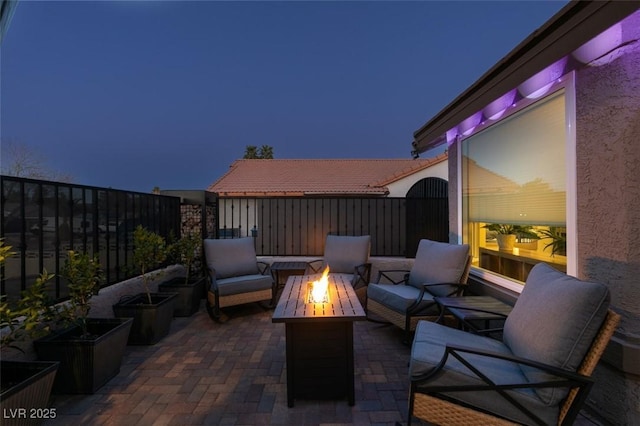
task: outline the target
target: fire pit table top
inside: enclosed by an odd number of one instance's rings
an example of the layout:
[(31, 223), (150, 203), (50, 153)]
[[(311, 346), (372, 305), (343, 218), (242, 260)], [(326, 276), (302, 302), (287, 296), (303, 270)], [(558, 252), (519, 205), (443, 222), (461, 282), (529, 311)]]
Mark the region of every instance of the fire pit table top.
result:
[(357, 321), (366, 319), (366, 315), (347, 276), (340, 274), (329, 274), (329, 299), (328, 303), (307, 303), (308, 289), (308, 283), (320, 278), (320, 274), (313, 275), (289, 276), (272, 318), (272, 322), (301, 322), (322, 320), (327, 321)]

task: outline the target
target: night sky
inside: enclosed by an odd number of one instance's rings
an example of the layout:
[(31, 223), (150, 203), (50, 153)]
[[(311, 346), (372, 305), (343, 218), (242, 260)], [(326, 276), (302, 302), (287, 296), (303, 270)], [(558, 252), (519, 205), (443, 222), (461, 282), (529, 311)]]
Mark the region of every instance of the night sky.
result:
[(146, 192), (157, 186), (163, 189), (204, 189), (224, 173), (235, 159), (241, 158), (247, 145), (273, 145), (275, 158), (410, 158), (412, 134), (567, 3), (554, 1), (354, 2), (80, 1), (20, 1), (1, 46), (1, 140), (23, 144), (42, 155), (50, 168), (73, 177), (74, 183)]

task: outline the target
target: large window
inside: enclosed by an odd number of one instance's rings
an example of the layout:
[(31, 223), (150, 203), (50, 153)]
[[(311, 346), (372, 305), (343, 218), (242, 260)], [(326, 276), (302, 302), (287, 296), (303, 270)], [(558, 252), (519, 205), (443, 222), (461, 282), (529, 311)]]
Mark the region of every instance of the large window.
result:
[(567, 148), (568, 133), (565, 90), (561, 89), (543, 99), (520, 108), (516, 112), (462, 140), (461, 145), (462, 241), (470, 244), (474, 260), (475, 271), (500, 283), (523, 284), (532, 266), (543, 261), (563, 271), (567, 270), (567, 195), (569, 187)]

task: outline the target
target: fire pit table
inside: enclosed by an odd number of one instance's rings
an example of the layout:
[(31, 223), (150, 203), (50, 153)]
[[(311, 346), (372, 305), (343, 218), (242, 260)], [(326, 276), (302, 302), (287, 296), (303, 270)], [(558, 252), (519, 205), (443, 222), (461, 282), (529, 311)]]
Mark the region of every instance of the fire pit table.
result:
[(367, 319), (365, 313), (349, 281), (340, 274), (328, 275), (328, 296), (323, 303), (309, 302), (309, 283), (320, 278), (320, 274), (289, 277), (273, 315), (272, 323), (285, 323), (286, 339), (287, 394), (288, 407), (293, 407), (295, 398), (312, 399), (337, 399), (347, 396), (349, 405), (355, 405), (353, 337), (353, 322)]

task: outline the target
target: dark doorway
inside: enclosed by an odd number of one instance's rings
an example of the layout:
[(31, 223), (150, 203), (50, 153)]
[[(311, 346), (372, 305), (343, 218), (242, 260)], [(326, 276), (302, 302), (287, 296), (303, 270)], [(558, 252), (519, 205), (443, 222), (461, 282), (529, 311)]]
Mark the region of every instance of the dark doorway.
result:
[(414, 184), (406, 194), (407, 234), (407, 257), (415, 257), (419, 241), (426, 238), (434, 241), (449, 242), (449, 235), (448, 182), (442, 178), (430, 177), (422, 179)]

